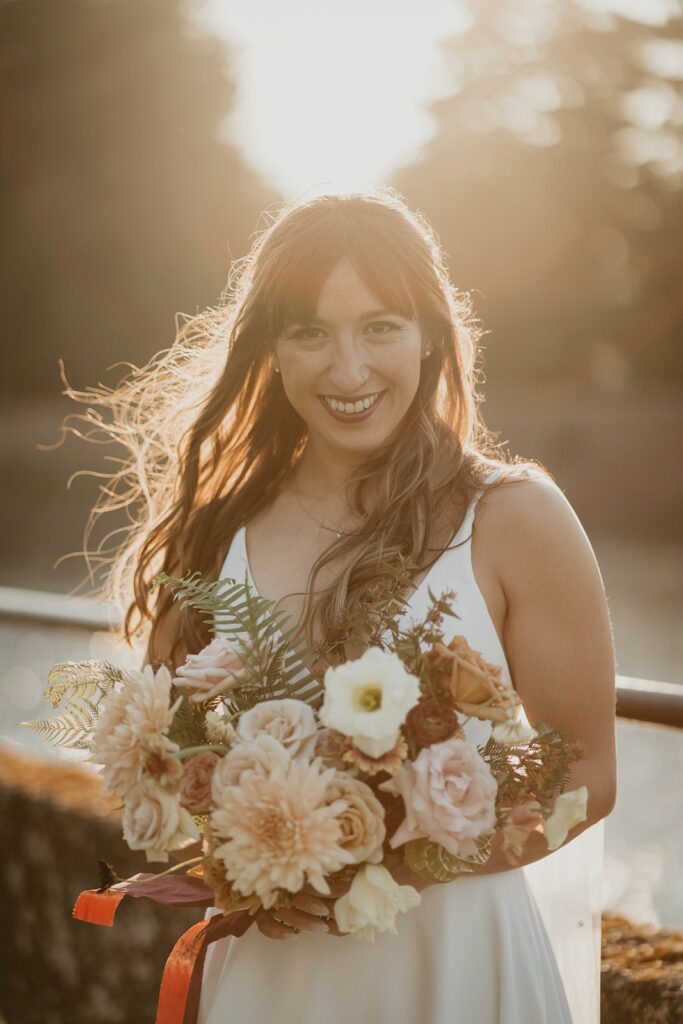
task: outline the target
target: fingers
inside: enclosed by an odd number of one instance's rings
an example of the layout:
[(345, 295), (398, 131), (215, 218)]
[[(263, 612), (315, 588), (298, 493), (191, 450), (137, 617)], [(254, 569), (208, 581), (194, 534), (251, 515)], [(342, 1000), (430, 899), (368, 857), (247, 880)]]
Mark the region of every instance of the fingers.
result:
[(279, 920), (290, 926), (304, 930), (323, 932), (329, 931), (328, 923), (322, 920), (317, 916), (311, 915), (292, 906), (291, 908), (282, 908), (272, 911), (273, 915)]
[(318, 896), (313, 896), (303, 892), (295, 894), (292, 900), (292, 905), (298, 909), (303, 911), (309, 914), (321, 917), (328, 917), (331, 912), (331, 908), (326, 901)]
[(264, 910), (259, 913), (256, 918), (256, 924), (260, 931), (267, 937), (274, 939), (282, 939), (297, 934), (292, 927), (286, 925), (272, 917), (269, 912)]

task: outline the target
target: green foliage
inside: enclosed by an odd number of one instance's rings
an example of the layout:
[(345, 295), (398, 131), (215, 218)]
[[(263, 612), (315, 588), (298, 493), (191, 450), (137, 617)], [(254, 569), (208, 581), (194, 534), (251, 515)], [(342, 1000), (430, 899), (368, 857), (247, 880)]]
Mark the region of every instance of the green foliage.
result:
[(243, 683), (229, 695), (239, 710), (244, 710), (263, 700), (285, 697), (301, 699), (315, 705), (322, 699), (323, 681), (315, 675), (313, 655), (303, 636), (297, 636), (294, 628), (288, 626), (291, 616), (281, 611), (273, 611), (275, 603), (258, 595), (246, 579), (242, 584), (229, 577), (214, 582), (204, 582), (198, 573), (191, 573), (182, 578), (170, 577), (162, 572), (154, 579), (155, 586), (169, 585), (175, 589), (174, 598), (184, 607), (191, 607), (200, 612), (205, 623), (232, 642), (243, 663)]
[(57, 708), (66, 695), (80, 696), (96, 705), (109, 694), (115, 683), (123, 677), (123, 671), (105, 660), (87, 660), (78, 662), (63, 662), (54, 665), (48, 675), (48, 685), (43, 696), (50, 701), (53, 707)]
[(100, 712), (100, 704), (110, 693), (117, 681), (123, 678), (123, 671), (105, 660), (87, 660), (79, 662), (66, 662), (55, 664), (48, 674), (48, 686), (43, 694), (55, 708), (64, 702), (70, 705), (64, 714), (50, 721), (44, 720), (23, 721), (17, 724), (32, 730), (42, 739), (58, 747), (74, 749), (90, 749), (90, 738), (94, 723)]
[(458, 617), (449, 604), (455, 596), (455, 591), (444, 591), (439, 598), (427, 587), (431, 604), (425, 618), (404, 628), (399, 622), (407, 607), (414, 592), (413, 575), (419, 567), (410, 557), (398, 553), (397, 563), (385, 561), (380, 564), (381, 574), (378, 580), (360, 600), (356, 609), (345, 611), (339, 616), (336, 629), (337, 635), (333, 642), (316, 647), (316, 657), (334, 665), (343, 659), (343, 648), (353, 636), (363, 635), (367, 645), (394, 651), (404, 663), (408, 671), (420, 676), (422, 672), (422, 646), (443, 638), (441, 623), (444, 615)]
[(473, 872), (487, 861), (491, 850), (491, 834), (476, 841), (478, 852), (476, 857), (471, 859), (454, 856), (440, 844), (426, 838), (411, 840), (403, 846), (406, 863), (410, 869), (428, 881), (441, 883), (451, 881), (460, 874)]
[[(204, 712), (187, 695), (183, 694), (181, 701), (174, 714), (168, 733), (170, 739), (182, 749), (197, 746), (206, 742), (204, 730)], [(172, 694), (172, 702), (177, 696)]]
[(543, 722), (533, 724), (539, 735), (527, 743), (513, 747), (509, 745), (496, 743), (491, 736), (486, 744), (480, 750), (498, 784), (497, 806), (513, 805), (528, 799), (536, 799), (543, 804), (552, 804), (556, 796), (567, 789), (570, 777), (570, 765), (584, 754), (584, 747), (580, 742), (568, 740), (566, 735)]
[(76, 697), (72, 697), (70, 701), (70, 708), (62, 715), (50, 721), (46, 720), (36, 720), (20, 722), (19, 725), (29, 728), (45, 741), (62, 748), (90, 750), (91, 736), (93, 724), (97, 716), (97, 708), (85, 699)]

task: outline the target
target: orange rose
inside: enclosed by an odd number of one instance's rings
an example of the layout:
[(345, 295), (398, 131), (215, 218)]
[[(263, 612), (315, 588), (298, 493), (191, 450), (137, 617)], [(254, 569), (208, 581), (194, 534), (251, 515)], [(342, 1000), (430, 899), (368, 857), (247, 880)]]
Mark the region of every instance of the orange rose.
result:
[(447, 646), (438, 641), (426, 655), (432, 679), (449, 692), (458, 711), (465, 715), (498, 722), (506, 721), (521, 702), (513, 688), (505, 685), (501, 679), (501, 667), (486, 662), (478, 651), (472, 650), (464, 636), (455, 636)]

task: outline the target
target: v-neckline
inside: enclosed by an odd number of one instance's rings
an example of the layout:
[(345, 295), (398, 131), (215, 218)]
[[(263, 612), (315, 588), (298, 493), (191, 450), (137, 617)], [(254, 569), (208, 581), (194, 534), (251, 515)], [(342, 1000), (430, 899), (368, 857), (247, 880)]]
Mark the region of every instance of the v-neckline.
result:
[[(447, 544), (420, 582), (411, 592), (405, 607), (406, 613), (413, 602), (422, 592), (432, 576), (448, 552), (454, 550), (452, 546), (463, 529), (469, 510), (467, 510), (460, 525)], [(266, 600), (273, 600), (264, 597), (257, 588), (250, 567), (246, 535), (246, 526), (244, 523), (238, 530), (236, 536), (240, 537), (241, 552), (246, 569), (248, 580), (256, 596)]]

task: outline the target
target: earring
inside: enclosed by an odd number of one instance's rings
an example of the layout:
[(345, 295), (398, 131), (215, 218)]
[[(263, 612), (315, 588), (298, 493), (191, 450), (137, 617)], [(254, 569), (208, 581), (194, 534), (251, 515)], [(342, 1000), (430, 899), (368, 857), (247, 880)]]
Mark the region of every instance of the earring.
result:
[(427, 350), (425, 353), (425, 357), (427, 357), (431, 354), (431, 350)]
[(279, 367), (275, 366), (274, 369), (276, 373), (280, 373), (280, 371)]

